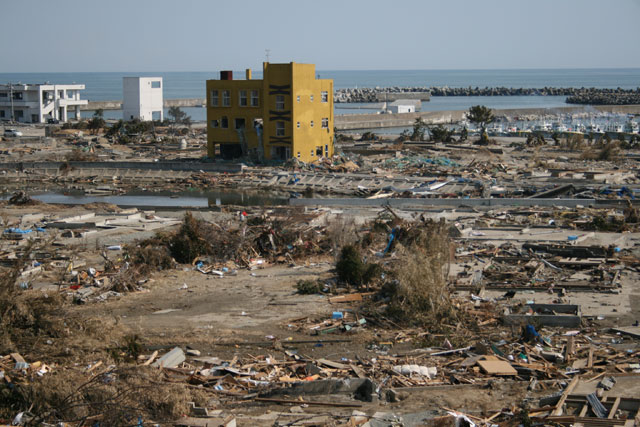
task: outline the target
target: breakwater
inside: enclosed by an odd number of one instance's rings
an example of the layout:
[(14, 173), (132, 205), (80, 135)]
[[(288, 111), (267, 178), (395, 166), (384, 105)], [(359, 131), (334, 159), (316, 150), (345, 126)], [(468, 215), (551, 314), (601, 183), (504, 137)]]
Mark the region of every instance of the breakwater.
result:
[[(183, 98), (181, 99), (164, 99), (163, 102), (164, 108), (175, 107), (202, 107), (206, 104), (206, 100), (203, 98)], [(81, 110), (94, 111), (99, 109), (106, 110), (122, 110), (122, 100), (113, 100), (111, 101), (89, 101), (86, 106), (81, 106)]]
[(631, 105), (640, 104), (640, 89), (616, 89), (556, 87), (530, 88), (486, 87), (482, 88), (464, 87), (453, 88), (449, 87), (423, 87), (350, 88), (338, 89), (334, 92), (334, 102), (339, 103), (368, 103), (390, 101), (401, 99), (420, 99), (424, 101), (429, 100), (431, 96), (440, 96), (445, 97), (458, 96), (567, 96), (566, 102), (570, 104), (615, 105)]
[(635, 105), (640, 104), (640, 88), (633, 90), (611, 89), (587, 90), (568, 97), (565, 101), (570, 104), (606, 105)]

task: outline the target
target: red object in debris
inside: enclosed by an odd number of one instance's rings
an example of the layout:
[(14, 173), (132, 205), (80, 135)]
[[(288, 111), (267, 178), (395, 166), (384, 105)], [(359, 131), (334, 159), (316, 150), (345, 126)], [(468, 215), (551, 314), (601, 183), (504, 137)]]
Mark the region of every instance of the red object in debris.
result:
[(243, 210), (242, 215), (246, 217), (247, 215), (248, 214), (244, 211)]
[(70, 289), (75, 290), (79, 289), (83, 286), (81, 285), (72, 285), (71, 284)]

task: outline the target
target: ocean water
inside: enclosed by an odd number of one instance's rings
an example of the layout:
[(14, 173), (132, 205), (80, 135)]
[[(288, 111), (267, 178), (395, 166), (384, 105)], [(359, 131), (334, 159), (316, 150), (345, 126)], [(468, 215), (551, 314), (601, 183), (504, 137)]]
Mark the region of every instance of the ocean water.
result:
[[(621, 69), (558, 69), (512, 70), (318, 70), (317, 74), (322, 78), (333, 78), (335, 88), (413, 86), (488, 87), (498, 86), (535, 88), (548, 87), (585, 87), (634, 89), (640, 87), (640, 68)], [(219, 78), (219, 72), (152, 72), (125, 72), (41, 73), (0, 73), (0, 84), (10, 83), (41, 83), (48, 82), (58, 84), (80, 83), (86, 86), (81, 98), (93, 101), (116, 100), (122, 99), (122, 76), (161, 76), (164, 81), (164, 95), (165, 99), (186, 98), (205, 98), (205, 80)], [(422, 111), (465, 109), (472, 105), (482, 104), (494, 108), (527, 108), (531, 107), (552, 108), (564, 105), (564, 97), (547, 97), (525, 96), (518, 97), (433, 97), (431, 101), (423, 104)], [(204, 120), (206, 115), (204, 108), (184, 108), (193, 120)], [(342, 108), (336, 104), (336, 114), (351, 114), (369, 112)], [(121, 118), (120, 111), (105, 111), (106, 118)], [(244, 78), (244, 71), (234, 71), (235, 78)], [(253, 71), (254, 78), (261, 79), (261, 71)]]

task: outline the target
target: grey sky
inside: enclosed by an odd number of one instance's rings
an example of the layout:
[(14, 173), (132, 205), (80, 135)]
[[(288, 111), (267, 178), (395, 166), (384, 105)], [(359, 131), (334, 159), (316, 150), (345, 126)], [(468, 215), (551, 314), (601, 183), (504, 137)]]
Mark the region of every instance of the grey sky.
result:
[(415, 0), (89, 0), (0, 0), (1, 72), (114, 71), (206, 71), (232, 68), (259, 67), (265, 57), (265, 49), (271, 49), (271, 62), (312, 62), (320, 69), (455, 69), (640, 67), (640, 0), (445, 0), (437, 1)]

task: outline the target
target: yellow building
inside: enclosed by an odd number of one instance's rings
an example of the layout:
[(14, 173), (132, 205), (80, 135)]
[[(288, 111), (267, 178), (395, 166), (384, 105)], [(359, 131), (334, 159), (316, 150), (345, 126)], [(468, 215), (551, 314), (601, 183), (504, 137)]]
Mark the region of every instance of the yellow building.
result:
[(251, 70), (246, 70), (246, 80), (233, 80), (232, 71), (222, 71), (220, 80), (206, 80), (208, 156), (214, 159), (217, 148), (221, 157), (227, 159), (248, 156), (260, 159), (286, 159), (295, 157), (305, 162), (312, 162), (322, 157), (332, 156), (334, 151), (333, 79), (316, 79), (314, 64), (271, 64), (266, 61), (263, 65), (263, 80), (251, 80)]

